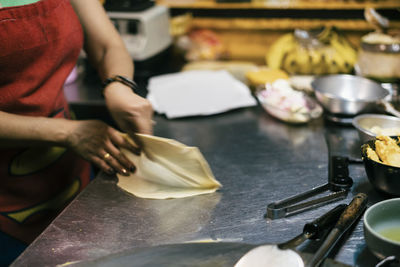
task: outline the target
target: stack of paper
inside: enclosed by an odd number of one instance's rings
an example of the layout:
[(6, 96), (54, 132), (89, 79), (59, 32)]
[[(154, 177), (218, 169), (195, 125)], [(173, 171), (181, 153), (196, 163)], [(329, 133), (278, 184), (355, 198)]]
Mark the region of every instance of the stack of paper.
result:
[(148, 89), (149, 93), (147, 98), (152, 104), (155, 111), (159, 113), (164, 114), (169, 118), (175, 118), (188, 116), (207, 115), (215, 114), (238, 108), (252, 106), (256, 105), (256, 101), (252, 96), (248, 87), (244, 84), (236, 79), (226, 71), (217, 71), (196, 70), (164, 75), (154, 77), (149, 80)]

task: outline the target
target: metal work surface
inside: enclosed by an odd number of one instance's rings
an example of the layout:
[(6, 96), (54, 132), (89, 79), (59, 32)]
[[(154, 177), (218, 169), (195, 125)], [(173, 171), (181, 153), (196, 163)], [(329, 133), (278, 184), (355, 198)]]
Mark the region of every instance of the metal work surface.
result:
[[(350, 175), (354, 181), (351, 191), (346, 199), (288, 217), (274, 220), (265, 219), (264, 214), (269, 203), (300, 193), (327, 182), (328, 176), (328, 150), (325, 135), (325, 130), (331, 145), (330, 153), (350, 157), (354, 159), (360, 157), (360, 144), (356, 130), (351, 127), (329, 125), (322, 118), (305, 125), (292, 126), (273, 119), (259, 107), (233, 111), (209, 117), (168, 120), (160, 116), (156, 116), (155, 135), (175, 139), (187, 145), (199, 147), (207, 160), (215, 176), (224, 186), (216, 193), (180, 199), (162, 200), (141, 199), (128, 194), (117, 187), (116, 178), (100, 174), (28, 248), (13, 264), (13, 266), (53, 266), (70, 262), (89, 260), (138, 247), (206, 240), (258, 244), (283, 242), (301, 233), (304, 224), (321, 215), (340, 203), (348, 204), (354, 195), (360, 192), (368, 193), (370, 205), (385, 198), (374, 190), (368, 182), (363, 164), (350, 164)], [(337, 245), (330, 255), (335, 260), (354, 266), (373, 266), (377, 261), (367, 249), (363, 238), (362, 221), (361, 219)], [(318, 247), (319, 241), (310, 241), (298, 249), (312, 253)]]

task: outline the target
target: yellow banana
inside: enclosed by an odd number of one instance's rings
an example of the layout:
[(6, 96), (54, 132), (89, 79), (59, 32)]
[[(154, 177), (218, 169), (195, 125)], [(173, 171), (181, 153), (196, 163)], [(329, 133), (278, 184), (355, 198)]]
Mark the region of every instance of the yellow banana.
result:
[(336, 51), (331, 47), (325, 47), (324, 52), (325, 64), (325, 74), (332, 74), (339, 73), (340, 71), (338, 63), (335, 58), (335, 55)]
[(329, 26), (328, 27), (324, 27), (322, 31), (318, 34), (318, 37), (317, 37), (320, 42), (326, 44), (327, 42), (328, 44), (332, 34), (333, 33), (335, 32), (331, 29), (333, 28)]
[(294, 50), (287, 52), (283, 58), (282, 62), (282, 66), (281, 68), (290, 74), (296, 74), (298, 71), (300, 67), (299, 66), (298, 58), (297, 56), (296, 49), (292, 49)]
[(337, 39), (339, 43), (340, 43), (343, 48), (345, 48), (349, 57), (350, 58), (351, 58), (353, 62), (356, 62), (357, 60), (357, 51), (345, 37), (341, 35), (338, 35)]
[(352, 69), (352, 65), (348, 62), (346, 61), (344, 56), (336, 50), (333, 56), (334, 56), (334, 59), (338, 67), (338, 72), (341, 73), (346, 73), (350, 72), (351, 71), (348, 71)]
[(321, 48), (314, 48), (316, 49), (311, 49), (309, 50), (309, 54), (311, 62), (311, 70), (310, 74), (315, 74), (317, 75), (324, 74), (325, 70), (325, 62), (323, 54)]
[(310, 74), (312, 71), (312, 65), (311, 58), (309, 52), (309, 50), (303, 47), (299, 46), (296, 50), (296, 55), (299, 68), (298, 67), (297, 74)]
[(344, 61), (343, 66), (341, 69), (341, 72), (347, 73), (351, 72), (357, 59), (357, 55), (355, 50), (350, 46), (344, 38), (342, 40), (337, 34), (332, 38), (331, 42), (331, 46), (335, 49), (337, 53), (342, 59)]
[(267, 66), (273, 69), (277, 69), (281, 68), (282, 62), (283, 59), (288, 52), (294, 49), (296, 45), (296, 41), (294, 36), (290, 33), (286, 34), (281, 37), (271, 45), (266, 56), (266, 60)]
[(291, 33), (286, 34), (279, 38), (270, 48), (266, 56), (267, 66), (273, 69), (282, 69), (291, 74), (305, 74), (348, 73), (352, 71), (357, 59), (357, 55), (356, 51), (346, 39), (344, 36), (342, 36), (330, 28), (326, 28), (320, 35), (318, 38), (322, 43), (326, 43), (326, 46), (308, 48), (301, 46), (296, 39), (296, 37)]

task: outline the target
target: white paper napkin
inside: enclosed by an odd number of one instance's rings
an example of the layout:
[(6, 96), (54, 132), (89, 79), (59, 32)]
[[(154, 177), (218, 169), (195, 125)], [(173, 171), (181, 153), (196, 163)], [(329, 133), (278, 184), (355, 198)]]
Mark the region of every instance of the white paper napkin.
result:
[(207, 115), (215, 114), (238, 108), (252, 106), (256, 105), (256, 100), (252, 96), (248, 87), (244, 84), (233, 77), (228, 71), (223, 71), (193, 70), (195, 71), (189, 71), (152, 77), (149, 81), (148, 89), (149, 93), (147, 97), (152, 104), (155, 111), (159, 113), (164, 114), (169, 118), (175, 118), (188, 116)]

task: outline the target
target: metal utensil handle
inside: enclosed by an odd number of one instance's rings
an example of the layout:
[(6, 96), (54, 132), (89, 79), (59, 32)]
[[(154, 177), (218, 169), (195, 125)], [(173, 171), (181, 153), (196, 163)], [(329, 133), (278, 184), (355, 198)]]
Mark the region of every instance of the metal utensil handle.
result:
[(381, 267), (388, 266), (392, 263), (399, 263), (400, 261), (395, 257), (397, 256), (391, 255), (393, 256), (389, 256), (385, 258), (377, 264), (376, 263), (375, 267)]
[(322, 237), (324, 232), (327, 232), (323, 230), (329, 229), (336, 223), (347, 206), (346, 204), (340, 204), (325, 214), (311, 222), (306, 224), (303, 229), (303, 233), (305, 233), (309, 235), (309, 239), (317, 239)]
[(318, 218), (309, 223), (306, 223), (301, 234), (283, 243), (278, 244), (278, 247), (281, 249), (295, 248), (308, 239), (316, 239), (321, 237), (327, 230), (331, 229), (338, 220), (340, 216), (344, 210), (347, 206), (346, 204), (340, 204)]
[(335, 226), (331, 231), (326, 239), (310, 261), (307, 264), (307, 266), (312, 267), (319, 266), (325, 258), (332, 248), (337, 242), (343, 234), (359, 217), (363, 212), (367, 204), (367, 195), (363, 193), (360, 193), (356, 195), (348, 206), (344, 211), (340, 217), (339, 220)]
[(390, 113), (390, 114), (399, 118), (400, 118), (400, 112), (394, 108), (394, 106), (390, 103), (384, 100), (380, 100), (379, 103), (382, 104), (386, 112)]
[(330, 189), (333, 191), (347, 190), (348, 189), (353, 185), (353, 181), (349, 176), (349, 170), (348, 166), (349, 164), (349, 160), (347, 157), (335, 156), (330, 156), (329, 159), (329, 170), (328, 174), (329, 174), (328, 180), (330, 185), (331, 185)]

